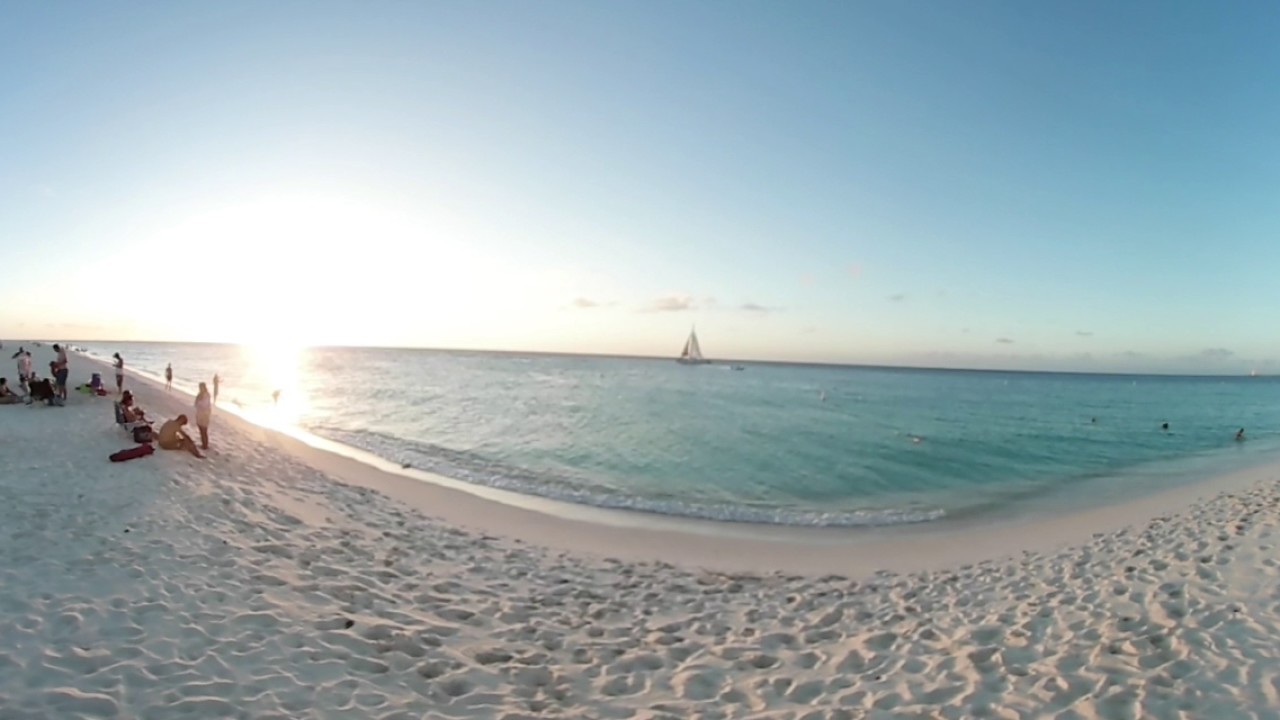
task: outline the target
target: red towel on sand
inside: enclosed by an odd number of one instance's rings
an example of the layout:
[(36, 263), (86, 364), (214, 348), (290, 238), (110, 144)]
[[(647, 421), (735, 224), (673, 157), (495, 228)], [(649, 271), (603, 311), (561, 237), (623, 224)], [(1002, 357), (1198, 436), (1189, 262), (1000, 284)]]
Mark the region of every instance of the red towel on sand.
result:
[(150, 455), (154, 452), (153, 446), (147, 442), (136, 447), (121, 450), (109, 456), (112, 462), (121, 462)]

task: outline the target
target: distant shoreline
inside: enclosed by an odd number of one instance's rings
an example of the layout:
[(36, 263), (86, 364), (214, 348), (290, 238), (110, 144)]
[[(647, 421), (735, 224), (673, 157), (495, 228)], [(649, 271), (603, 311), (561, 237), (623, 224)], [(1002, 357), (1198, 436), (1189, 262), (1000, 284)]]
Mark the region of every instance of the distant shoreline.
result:
[[(709, 366), (729, 365), (762, 366), (918, 373), (959, 373), (997, 375), (1026, 375), (1043, 376), (1133, 379), (1205, 379), (1272, 380), (1280, 378), (1280, 373), (1229, 373), (1139, 372), (973, 368), (915, 365), (895, 365), (809, 361), (764, 360), (744, 358), (709, 358)], [(333, 349), (415, 351), (461, 355), (516, 356), (674, 362), (677, 356), (640, 355), (546, 351), (387, 346), (381, 345), (333, 345), (319, 344), (303, 346), (308, 349)], [(89, 347), (95, 344), (180, 345), (189, 346), (250, 347), (251, 343), (191, 341), (126, 340), (66, 340), (65, 342), (81, 347)], [(13, 343), (26, 342), (63, 342), (58, 340), (4, 341)]]

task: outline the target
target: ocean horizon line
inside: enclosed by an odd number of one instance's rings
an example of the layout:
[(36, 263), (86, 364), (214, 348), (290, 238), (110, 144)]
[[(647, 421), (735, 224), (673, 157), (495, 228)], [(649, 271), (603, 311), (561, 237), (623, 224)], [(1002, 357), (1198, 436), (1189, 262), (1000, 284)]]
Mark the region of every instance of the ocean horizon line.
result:
[[(950, 367), (942, 365), (903, 365), (850, 362), (754, 359), (725, 357), (721, 358), (708, 358), (710, 365), (728, 365), (743, 364), (785, 367), (800, 367), (901, 372), (938, 372), (957, 373), (1135, 378), (1220, 378), (1271, 379), (1280, 378), (1280, 373), (1209, 372), (1145, 371), (1111, 371)], [(520, 350), (418, 346), (376, 345), (311, 344), (299, 346), (303, 349), (333, 350), (338, 349), (416, 351), (478, 355), (521, 356), (658, 361), (674, 361), (676, 356), (534, 350)], [(74, 339), (58, 340), (30, 339), (25, 341), (10, 340), (10, 342), (64, 342), (83, 347), (94, 343), (111, 344), (168, 345), (230, 347), (252, 347), (255, 343), (183, 340), (126, 340), (116, 339), (80, 340)]]

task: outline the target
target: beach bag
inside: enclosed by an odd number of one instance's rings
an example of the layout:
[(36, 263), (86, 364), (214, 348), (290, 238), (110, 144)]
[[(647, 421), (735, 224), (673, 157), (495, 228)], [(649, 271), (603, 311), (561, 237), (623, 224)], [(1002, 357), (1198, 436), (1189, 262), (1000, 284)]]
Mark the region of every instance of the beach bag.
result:
[(133, 438), (136, 443), (149, 443), (153, 440), (152, 427), (145, 425), (140, 425), (133, 428)]
[(143, 444), (136, 447), (122, 450), (112, 454), (109, 457), (112, 462), (121, 462), (146, 456), (154, 453), (154, 449), (152, 445), (148, 444)]

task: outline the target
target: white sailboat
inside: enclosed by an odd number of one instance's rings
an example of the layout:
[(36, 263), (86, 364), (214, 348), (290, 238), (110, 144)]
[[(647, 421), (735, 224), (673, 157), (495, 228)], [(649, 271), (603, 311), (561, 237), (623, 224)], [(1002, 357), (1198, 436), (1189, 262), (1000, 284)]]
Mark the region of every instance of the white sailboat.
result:
[(696, 329), (691, 329), (691, 332), (677, 361), (682, 364), (693, 365), (708, 364), (711, 362), (704, 358), (702, 354), (696, 333)]

